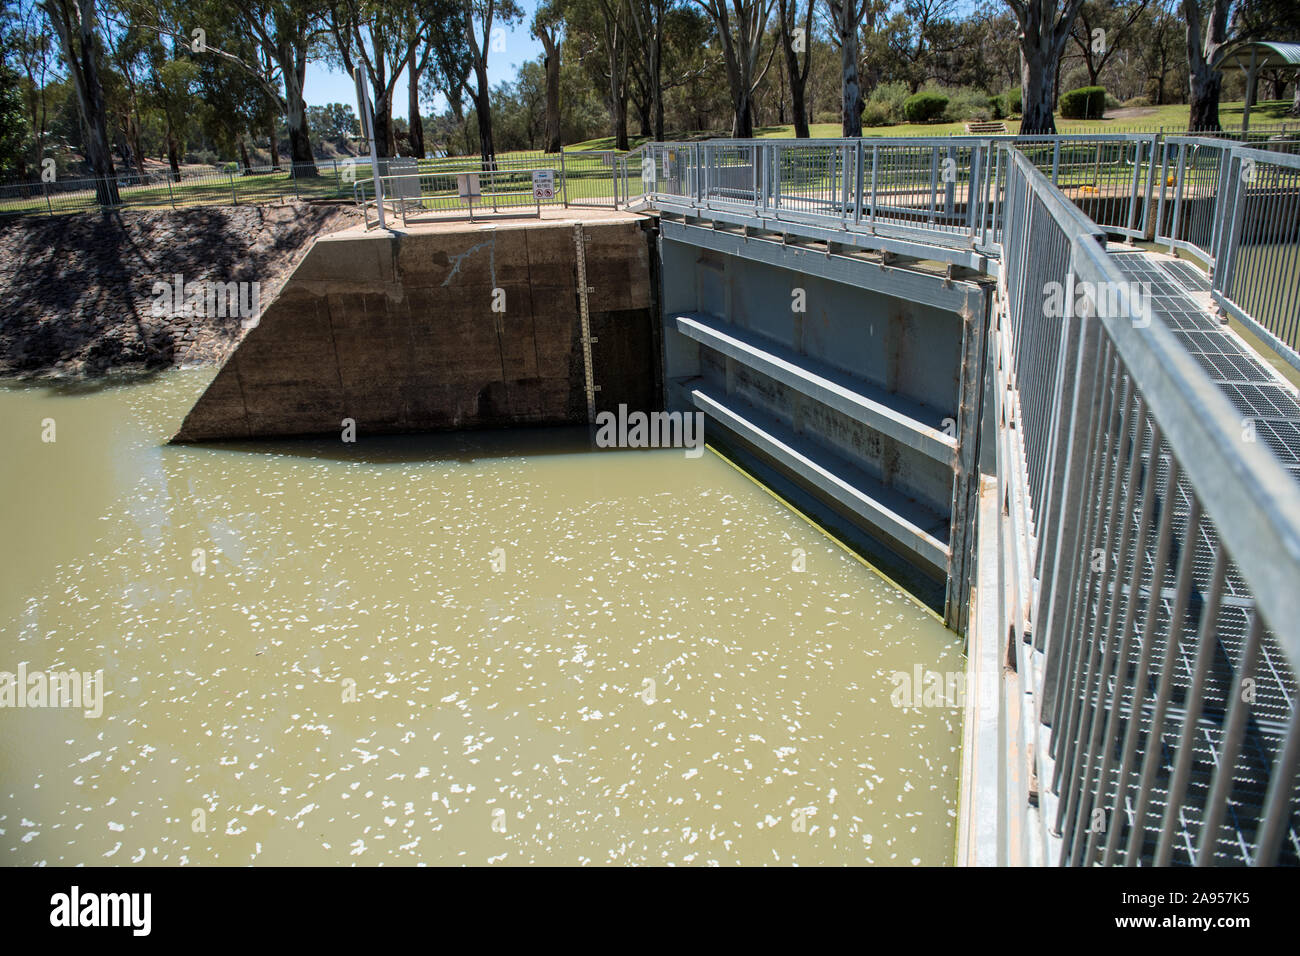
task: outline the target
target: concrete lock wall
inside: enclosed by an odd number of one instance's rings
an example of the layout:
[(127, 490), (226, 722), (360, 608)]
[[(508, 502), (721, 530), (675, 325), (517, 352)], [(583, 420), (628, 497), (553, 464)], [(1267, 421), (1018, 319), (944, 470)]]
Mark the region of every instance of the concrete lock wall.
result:
[(956, 279), (935, 264), (888, 265), (882, 259), (822, 246), (811, 248), (707, 225), (666, 221), (660, 228), (665, 399), (670, 410), (703, 410), (709, 439), (804, 510), (863, 550), (875, 563), (945, 614), (949, 626), (963, 631), (970, 578), (985, 372), (983, 355), (992, 286), (985, 279)]
[[(583, 223), (596, 407), (705, 412), (707, 440), (942, 613), (951, 628), (964, 632), (970, 584), (991, 283), (938, 264), (900, 261), (820, 245), (814, 248), (710, 225), (633, 217)], [(174, 440), (189, 441), (337, 434), (350, 417), (359, 436), (418, 430), (585, 423), (587, 412), (574, 222), (518, 224), (440, 226), (437, 230), (396, 235), (353, 233), (319, 239), (192, 409)]]
[[(190, 411), (174, 440), (189, 441), (339, 434), (344, 419), (354, 419), (358, 434), (537, 424), (583, 424), (587, 418), (584, 363), (581, 349), (574, 223), (540, 222), (467, 226), (397, 235), (349, 233), (319, 239)], [(658, 408), (656, 332), (653, 325), (653, 286), (646, 218), (583, 222), (597, 408)]]

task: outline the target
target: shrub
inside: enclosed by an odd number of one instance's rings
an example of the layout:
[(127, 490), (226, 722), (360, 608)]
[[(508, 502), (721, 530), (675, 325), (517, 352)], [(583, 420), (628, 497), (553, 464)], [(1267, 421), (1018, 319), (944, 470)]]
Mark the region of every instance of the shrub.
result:
[(1121, 104), (1127, 108), (1133, 108), (1152, 107), (1152, 102), (1148, 97), (1144, 96), (1137, 96), (1125, 101)]
[(1066, 92), (1060, 98), (1060, 111), (1063, 118), (1070, 119), (1099, 119), (1103, 116), (1106, 104), (1106, 94), (1103, 87), (1083, 87)]
[(916, 123), (925, 123), (930, 122), (942, 116), (948, 106), (949, 98), (942, 94), (927, 92), (921, 92), (907, 98), (904, 102), (903, 107), (904, 115), (909, 122)]
[(960, 87), (943, 91), (932, 91), (948, 95), (948, 104), (944, 112), (944, 119), (951, 121), (987, 121), (994, 115), (989, 104), (989, 97), (980, 90), (970, 87)]
[(1012, 87), (1001, 94), (1002, 107), (1002, 111), (1007, 118), (1021, 114), (1022, 110), (1022, 89), (1019, 87)]
[(869, 100), (866, 105), (863, 113), (862, 122), (864, 128), (887, 126), (892, 125), (894, 121), (888, 111), (882, 105)]
[[(905, 117), (903, 105), (910, 93), (908, 86), (901, 82), (880, 83), (870, 94), (864, 113), (864, 125), (890, 125), (903, 122)], [(877, 121), (868, 123), (866, 119), (867, 115), (876, 117)]]

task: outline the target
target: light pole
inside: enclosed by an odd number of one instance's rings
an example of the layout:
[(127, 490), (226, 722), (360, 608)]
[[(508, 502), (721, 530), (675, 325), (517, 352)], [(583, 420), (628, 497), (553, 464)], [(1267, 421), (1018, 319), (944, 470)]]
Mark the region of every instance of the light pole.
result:
[(373, 116), (365, 77), (362, 69), (358, 67), (354, 72), (358, 101), (359, 114), (363, 134), (369, 141), (372, 172), (378, 217), (380, 228), (387, 228), (383, 203), (382, 186), (374, 131)]

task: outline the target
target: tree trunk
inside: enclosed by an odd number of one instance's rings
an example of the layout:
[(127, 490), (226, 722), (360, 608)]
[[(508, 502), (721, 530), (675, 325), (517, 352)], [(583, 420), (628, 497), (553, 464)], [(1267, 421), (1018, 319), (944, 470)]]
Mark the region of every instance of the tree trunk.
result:
[(648, 97), (638, 97), (635, 101), (639, 131), (639, 135), (643, 137), (651, 137), (651, 118), (649, 101)]
[(862, 113), (866, 104), (862, 96), (858, 70), (858, 51), (857, 32), (854, 28), (849, 34), (841, 36), (842, 70), (842, 132), (844, 137), (862, 137)]
[[(789, 81), (791, 108), (796, 138), (810, 138), (810, 130), (806, 106), (807, 65), (803, 71), (799, 70), (798, 51), (794, 47), (790, 26), (792, 15), (798, 10), (792, 5), (787, 9), (786, 0), (780, 0), (781, 5), (778, 11), (780, 19), (780, 32), (785, 64), (785, 71)], [(808, 17), (804, 30), (804, 43), (811, 42), (811, 16), (814, 0), (809, 0)], [(805, 65), (810, 57), (810, 52), (805, 48)], [(780, 122), (784, 125), (784, 110)]]
[(268, 133), (269, 137), (270, 164), (273, 170), (279, 170), (279, 146), (276, 129), (278, 119), (272, 118), (269, 123)]
[(1221, 127), (1219, 119), (1219, 105), (1222, 83), (1222, 75), (1207, 64), (1202, 63), (1191, 70), (1189, 79), (1191, 99), (1189, 110), (1189, 129), (1196, 132), (1207, 131), (1219, 131)]
[(251, 174), (251, 161), (247, 150), (246, 141), (244, 136), (241, 132), (237, 137), (237, 144), (245, 174)]
[(1214, 0), (1202, 35), (1200, 9), (1197, 0), (1183, 0), (1183, 13), (1187, 24), (1186, 43), (1188, 52), (1190, 97), (1189, 116), (1189, 129), (1193, 131), (1217, 131), (1221, 129), (1219, 118), (1219, 104), (1222, 88), (1222, 74), (1212, 66), (1218, 52), (1226, 40), (1228, 10), (1231, 0)]
[(485, 169), (495, 169), (495, 151), (493, 137), (490, 98), (486, 65), (486, 53), (474, 65), (477, 87), (473, 95), (479, 136), (481, 158)]
[(306, 115), (306, 106), (303, 94), (303, 79), (305, 75), (306, 61), (306, 52), (290, 49), (287, 44), (281, 47), (281, 67), (284, 78), (286, 98), (286, 120), (290, 141), (291, 162), (294, 168), (294, 175), (300, 178), (316, 176), (317, 172)]
[(561, 64), (560, 51), (553, 33), (543, 30), (538, 30), (544, 47), (544, 62), (546, 89), (545, 118), (545, 153), (559, 153), (562, 149), (560, 102), (560, 70)]
[(1053, 95), (1055, 79), (1055, 65), (1047, 52), (1037, 45), (1022, 40), (1021, 49), (1022, 115), (1020, 134), (1055, 134), (1056, 130), (1053, 112)]
[(841, 46), (841, 99), (842, 135), (846, 137), (860, 137), (862, 133), (862, 112), (865, 107), (858, 64), (859, 58), (858, 34), (861, 18), (862, 4), (870, 0), (831, 0), (830, 5), (834, 27)]
[(174, 183), (180, 181), (179, 145), (170, 116), (166, 118), (166, 140), (168, 161)]
[(732, 138), (753, 138), (753, 110), (750, 91), (743, 89), (739, 92), (738, 99), (735, 105), (733, 119)]
[(377, 157), (382, 158), (387, 158), (393, 155), (392, 145), (392, 107), (390, 94), (387, 90), (376, 87), (373, 94), (374, 128)]
[(628, 150), (626, 106), (627, 96), (623, 89), (622, 79), (615, 55), (611, 57), (610, 84), (610, 106), (611, 132), (615, 142), (615, 148), (621, 150)]
[(86, 137), (86, 158), (96, 181), (97, 198), (101, 205), (112, 208), (120, 203), (107, 129), (103, 90), (97, 60), (98, 36), (95, 24), (96, 14), (94, 0), (47, 0), (43, 5), (57, 33), (76, 95)]
[(419, 74), (419, 69), (416, 58), (413, 54), (409, 62), (408, 83), (408, 111), (409, 137), (412, 151), (414, 156), (417, 160), (425, 157), (426, 151), (422, 118), (420, 111), (418, 86)]
[(1295, 88), (1292, 107), (1289, 112), (1293, 116), (1300, 117), (1300, 81), (1298, 81)]
[(664, 141), (664, 132), (663, 128), (664, 114), (662, 72), (662, 29), (663, 11), (661, 11), (655, 35), (648, 52), (650, 79), (650, 115), (652, 126), (652, 135), (656, 141)]

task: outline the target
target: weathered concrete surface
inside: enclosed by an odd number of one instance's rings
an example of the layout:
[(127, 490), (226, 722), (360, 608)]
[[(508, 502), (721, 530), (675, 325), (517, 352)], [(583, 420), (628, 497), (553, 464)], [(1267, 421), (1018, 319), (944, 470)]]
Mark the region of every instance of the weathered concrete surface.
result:
[[(319, 240), (189, 413), (174, 441), (190, 441), (340, 433), (345, 419), (355, 419), (357, 435), (423, 430), (585, 422), (586, 414), (573, 222), (536, 222), (525, 224), (473, 225), (401, 234), (347, 233)], [(598, 407), (656, 407), (655, 368), (659, 361), (652, 326), (653, 293), (646, 218), (627, 217), (622, 220), (584, 222), (594, 367)]]

